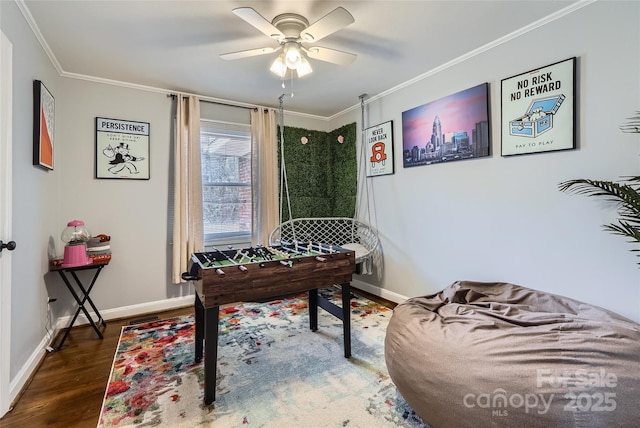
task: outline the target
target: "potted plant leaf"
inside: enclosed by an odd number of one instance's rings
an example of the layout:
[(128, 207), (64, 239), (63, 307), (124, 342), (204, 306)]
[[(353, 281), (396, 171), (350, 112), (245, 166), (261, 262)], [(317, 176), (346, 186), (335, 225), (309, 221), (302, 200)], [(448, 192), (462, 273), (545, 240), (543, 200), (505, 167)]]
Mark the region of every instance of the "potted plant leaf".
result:
[[(629, 238), (629, 242), (640, 243), (640, 176), (632, 176), (616, 182), (612, 181), (585, 179), (575, 179), (566, 181), (559, 184), (559, 189), (564, 192), (568, 192), (581, 195), (602, 197), (616, 204), (618, 208), (619, 217), (617, 223), (604, 225), (604, 230)], [(630, 118), (628, 123), (620, 127), (623, 132), (640, 133), (640, 111), (637, 111), (635, 116)], [(640, 252), (640, 247), (635, 247), (631, 251)]]

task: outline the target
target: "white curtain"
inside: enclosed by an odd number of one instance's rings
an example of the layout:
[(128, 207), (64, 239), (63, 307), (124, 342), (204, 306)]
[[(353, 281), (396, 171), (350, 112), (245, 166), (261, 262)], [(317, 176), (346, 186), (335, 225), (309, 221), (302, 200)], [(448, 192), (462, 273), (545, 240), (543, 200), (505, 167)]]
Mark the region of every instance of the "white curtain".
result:
[(174, 206), (172, 283), (177, 284), (182, 282), (181, 273), (187, 271), (190, 258), (193, 252), (203, 251), (203, 215), (201, 166), (200, 149), (200, 110), (199, 99), (193, 95), (189, 97), (178, 95), (176, 111), (176, 134), (174, 152)]
[(258, 108), (251, 111), (252, 168), (252, 199), (253, 203), (252, 222), (252, 245), (260, 244), (269, 245), (268, 235), (279, 223), (278, 212), (278, 177), (276, 111), (272, 109)]

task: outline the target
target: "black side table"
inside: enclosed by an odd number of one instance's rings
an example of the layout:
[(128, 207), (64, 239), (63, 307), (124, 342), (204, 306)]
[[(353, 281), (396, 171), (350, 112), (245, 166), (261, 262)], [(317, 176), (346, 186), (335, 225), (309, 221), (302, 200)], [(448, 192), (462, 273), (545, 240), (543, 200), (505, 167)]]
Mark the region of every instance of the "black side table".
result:
[[(77, 309), (68, 326), (60, 342), (55, 348), (56, 352), (61, 349), (72, 327), (80, 313), (82, 311), (90, 323), (92, 327), (101, 340), (103, 336), (99, 326), (106, 327), (106, 323), (93, 302), (90, 297), (90, 293), (101, 271), (109, 262), (109, 260), (103, 261), (94, 260), (93, 264), (74, 267), (51, 266), (50, 271), (57, 271), (66, 285), (78, 305)], [(87, 288), (83, 285), (76, 273), (76, 272), (85, 270), (96, 270)], [(95, 322), (85, 307), (88, 302), (98, 319)], [(73, 286), (67, 275), (71, 276), (80, 292), (78, 293)]]

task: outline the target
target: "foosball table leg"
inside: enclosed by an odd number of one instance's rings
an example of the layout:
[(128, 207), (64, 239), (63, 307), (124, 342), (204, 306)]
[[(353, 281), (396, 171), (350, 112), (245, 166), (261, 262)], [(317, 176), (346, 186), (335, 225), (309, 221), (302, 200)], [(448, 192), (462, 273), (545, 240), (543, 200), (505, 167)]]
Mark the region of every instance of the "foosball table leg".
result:
[(219, 306), (209, 308), (205, 309), (204, 318), (205, 335), (204, 352), (204, 387), (205, 391), (204, 396), (204, 401), (205, 405), (209, 405), (215, 401), (217, 362), (218, 338)]
[(327, 298), (318, 294), (318, 289), (309, 290), (309, 313), (311, 330), (316, 331), (318, 327), (318, 307), (320, 307), (339, 319), (342, 320), (343, 326), (344, 356), (348, 359), (351, 355), (351, 304), (350, 300), (351, 292), (350, 283), (343, 283), (341, 286), (341, 297), (342, 303), (341, 307), (335, 304)]
[(195, 362), (198, 363), (202, 360), (203, 353), (204, 335), (204, 308), (196, 292), (194, 308), (195, 316)]
[(318, 327), (318, 289), (313, 289), (308, 291), (308, 305), (310, 325), (310, 329), (313, 331), (317, 331)]
[(341, 283), (342, 305), (342, 315), (343, 326), (344, 348), (344, 354), (345, 358), (349, 358), (351, 355), (351, 328), (350, 324), (351, 318), (351, 309), (350, 298), (351, 294), (350, 287), (350, 283)]

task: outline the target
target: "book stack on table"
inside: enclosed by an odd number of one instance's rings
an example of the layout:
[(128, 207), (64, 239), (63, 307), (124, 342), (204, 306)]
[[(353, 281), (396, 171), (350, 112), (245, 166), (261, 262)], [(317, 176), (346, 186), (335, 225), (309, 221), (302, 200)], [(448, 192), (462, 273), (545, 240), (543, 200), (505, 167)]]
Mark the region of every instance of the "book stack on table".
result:
[(104, 234), (100, 234), (90, 238), (90, 239), (87, 243), (87, 255), (91, 257), (92, 255), (94, 256), (111, 254), (110, 243), (110, 236)]
[[(87, 249), (87, 256), (95, 263), (108, 263), (111, 259), (110, 236), (105, 234), (100, 234), (93, 237), (86, 243)], [(57, 267), (61, 266), (63, 262), (63, 258), (57, 258), (50, 260), (51, 267)]]

